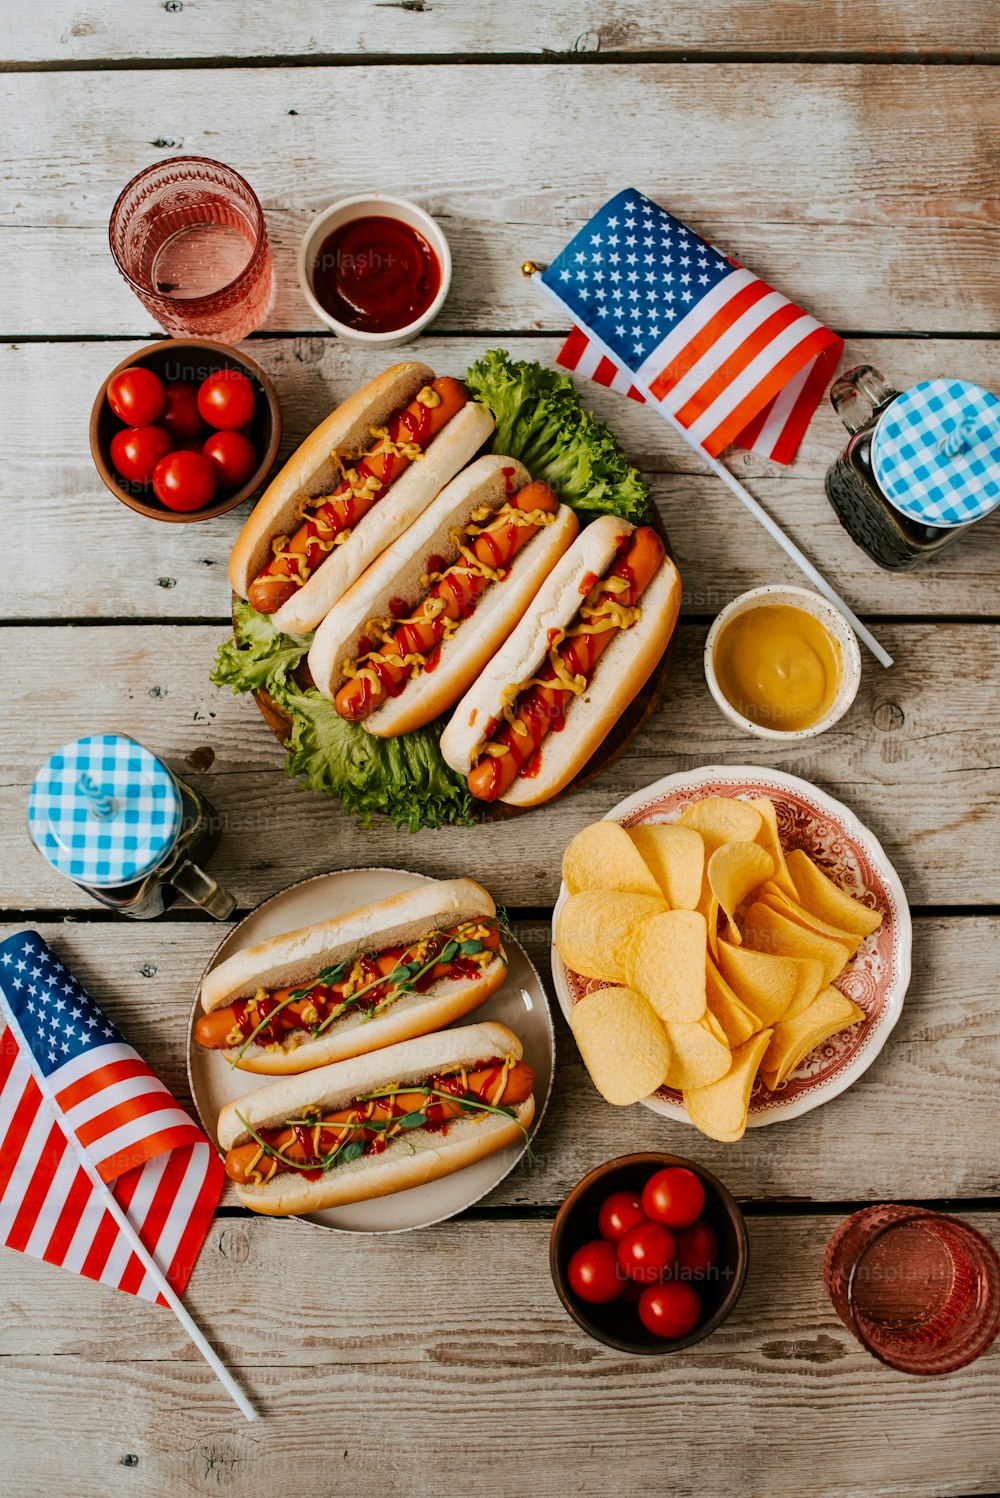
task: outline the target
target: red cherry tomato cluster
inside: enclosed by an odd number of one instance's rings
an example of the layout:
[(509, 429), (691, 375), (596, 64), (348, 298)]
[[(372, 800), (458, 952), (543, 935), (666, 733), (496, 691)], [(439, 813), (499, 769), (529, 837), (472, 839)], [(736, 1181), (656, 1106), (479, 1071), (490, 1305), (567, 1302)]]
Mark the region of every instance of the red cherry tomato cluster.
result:
[(683, 1338), (697, 1326), (702, 1316), (701, 1298), (690, 1280), (703, 1277), (718, 1263), (719, 1243), (714, 1227), (702, 1216), (706, 1196), (700, 1177), (684, 1167), (668, 1167), (653, 1174), (640, 1192), (616, 1191), (604, 1200), (597, 1215), (600, 1237), (582, 1245), (568, 1262), (568, 1280), (573, 1293), (589, 1304), (605, 1304), (621, 1299), (635, 1303), (642, 1325), (653, 1335), (667, 1339)]
[(254, 418), (255, 398), (251, 383), (241, 371), (225, 368), (210, 375), (197, 386), (187, 381), (163, 382), (154, 372), (142, 366), (133, 366), (117, 373), (108, 384), (107, 399), (113, 413), (126, 425), (111, 438), (111, 460), (119, 475), (128, 482), (151, 486), (159, 501), (174, 511), (194, 511), (210, 503), (219, 488), (235, 489), (246, 483), (257, 467), (258, 453), (245, 429)]

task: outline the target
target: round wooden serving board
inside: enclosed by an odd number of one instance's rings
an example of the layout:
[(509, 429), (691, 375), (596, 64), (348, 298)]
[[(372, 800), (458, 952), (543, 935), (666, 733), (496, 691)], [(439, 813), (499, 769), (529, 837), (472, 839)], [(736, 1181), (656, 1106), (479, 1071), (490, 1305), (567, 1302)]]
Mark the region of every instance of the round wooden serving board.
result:
[[(608, 768), (624, 751), (657, 707), (663, 694), (673, 658), (676, 636), (676, 626), (662, 656), (643, 687), (619, 718), (605, 739), (580, 772), (559, 795), (566, 795), (582, 788)], [(278, 740), (287, 748), (292, 719), (265, 688), (252, 692), (259, 710)], [(481, 812), (483, 820), (500, 821), (538, 809), (496, 802), (482, 805)], [(655, 507), (648, 522), (654, 527), (664, 540), (668, 557), (672, 555), (668, 534)], [(305, 659), (293, 675), (302, 687), (314, 686)]]

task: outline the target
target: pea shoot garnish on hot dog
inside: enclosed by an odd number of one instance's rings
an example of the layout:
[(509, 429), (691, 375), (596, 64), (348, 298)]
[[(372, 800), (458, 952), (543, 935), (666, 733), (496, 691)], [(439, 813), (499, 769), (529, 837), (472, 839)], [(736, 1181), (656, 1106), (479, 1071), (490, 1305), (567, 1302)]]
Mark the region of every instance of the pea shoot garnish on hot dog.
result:
[(448, 1174), (515, 1142), (526, 1143), (534, 1111), (534, 1072), (523, 1059), (519, 1039), (504, 1026), (487, 1023), (438, 1032), (271, 1084), (225, 1106), (219, 1120), (219, 1143), (226, 1152), (226, 1170), (244, 1204), (271, 1215), (307, 1211), (390, 1193)]
[(202, 987), (203, 1014), (195, 1026), (195, 1038), (205, 1047), (222, 1052), (233, 1067), (273, 1074), (296, 1072), (366, 1052), (453, 1022), (484, 1001), (503, 981), (507, 965), (494, 904), (485, 890), (470, 879), (427, 883), (383, 901), (236, 952), (205, 976)]

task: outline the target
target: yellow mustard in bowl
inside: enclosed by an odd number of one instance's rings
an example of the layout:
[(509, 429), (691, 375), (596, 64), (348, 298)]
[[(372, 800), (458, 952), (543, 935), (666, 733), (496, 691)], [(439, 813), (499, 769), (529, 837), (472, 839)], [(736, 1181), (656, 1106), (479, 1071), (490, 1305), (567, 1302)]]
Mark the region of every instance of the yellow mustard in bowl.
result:
[(773, 731), (795, 732), (807, 729), (824, 718), (831, 711), (840, 687), (842, 672), (841, 648), (817, 617), (804, 609), (782, 603), (762, 603), (737, 614), (724, 625), (715, 644), (713, 661), (718, 687), (729, 703), (749, 721)]

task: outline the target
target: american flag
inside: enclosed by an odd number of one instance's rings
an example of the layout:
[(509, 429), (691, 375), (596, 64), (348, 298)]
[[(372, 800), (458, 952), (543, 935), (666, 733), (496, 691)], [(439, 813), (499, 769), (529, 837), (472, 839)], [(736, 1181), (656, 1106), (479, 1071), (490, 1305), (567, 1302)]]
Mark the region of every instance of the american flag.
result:
[(149, 1300), (167, 1303), (104, 1203), (89, 1168), (108, 1186), (174, 1290), (181, 1293), (209, 1227), (224, 1182), (221, 1163), (203, 1134), (35, 932), (25, 931), (0, 941), (0, 1010), (7, 1024), (0, 1037), (0, 1243)]
[(641, 193), (630, 189), (617, 194), (591, 219), (541, 276), (541, 281), (577, 323), (557, 358), (560, 364), (641, 401), (648, 400), (679, 423), (692, 443), (714, 458), (731, 443), (784, 463), (790, 462), (840, 357), (844, 341)]

